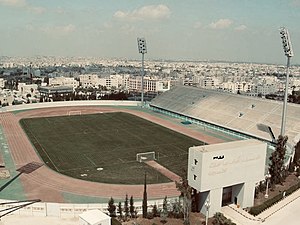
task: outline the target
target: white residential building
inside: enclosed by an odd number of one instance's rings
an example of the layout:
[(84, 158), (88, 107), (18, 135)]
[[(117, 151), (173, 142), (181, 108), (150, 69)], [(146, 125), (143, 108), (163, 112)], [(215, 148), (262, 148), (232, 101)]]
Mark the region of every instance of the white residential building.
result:
[(220, 88), (224, 90), (232, 93), (245, 92), (247, 93), (252, 91), (252, 89), (254, 85), (252, 83), (244, 82), (225, 82), (221, 84), (220, 83)]
[(2, 90), (5, 86), (5, 82), (4, 78), (0, 78), (0, 88), (2, 88)]
[(274, 84), (259, 84), (254, 86), (254, 91), (256, 94), (260, 94), (264, 96), (264, 95), (276, 93), (278, 90), (278, 86)]
[(18, 86), (18, 91), (19, 91), (21, 95), (25, 97), (27, 94), (31, 94), (31, 96), (37, 95), (39, 93), (38, 89), (38, 85), (37, 84), (33, 84), (19, 83)]
[(109, 90), (113, 88), (117, 89), (120, 88), (127, 89), (128, 79), (129, 79), (129, 75), (110, 75), (109, 77), (105, 78), (99, 78), (99, 84), (102, 86), (104, 86)]
[(85, 74), (83, 75), (79, 75), (80, 83), (82, 87), (98, 87), (99, 83), (99, 79), (98, 75), (94, 74)]
[[(163, 80), (153, 79), (149, 77), (144, 77), (144, 91), (147, 92), (163, 92), (169, 90), (170, 90), (170, 81), (168, 80)], [(142, 77), (138, 76), (139, 77), (129, 78), (128, 85), (128, 89), (131, 91), (136, 91), (140, 92), (142, 89), (141, 85), (142, 83)]]
[(79, 86), (79, 81), (76, 80), (72, 77), (55, 77), (53, 78), (49, 78), (49, 86), (69, 86), (74, 88), (72, 89), (74, 89)]
[(203, 79), (202, 78), (200, 85), (202, 86), (200, 87), (207, 88), (216, 88), (214, 87), (219, 86), (219, 80), (217, 78), (213, 77), (207, 77)]
[(12, 91), (8, 89), (4, 89), (0, 91), (0, 106), (3, 105), (7, 105), (5, 104), (11, 105), (14, 99)]

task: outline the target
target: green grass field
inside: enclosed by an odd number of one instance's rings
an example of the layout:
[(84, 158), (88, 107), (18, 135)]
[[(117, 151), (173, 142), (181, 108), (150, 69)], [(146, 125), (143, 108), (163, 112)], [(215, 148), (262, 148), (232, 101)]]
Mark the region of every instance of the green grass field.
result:
[[(201, 145), (204, 143), (173, 131), (159, 125), (127, 113), (118, 112), (116, 113), (110, 113), (70, 116), (34, 118), (27, 118), (20, 121), (21, 124), (35, 148), (47, 166), (58, 172), (66, 175), (81, 179), (99, 182), (126, 184), (142, 184), (144, 181), (144, 172), (147, 171), (147, 183), (158, 183), (167, 182), (170, 180), (145, 164), (136, 161), (136, 153), (155, 151), (159, 156), (158, 162), (170, 170), (181, 176), (184, 168), (187, 168), (188, 154), (188, 148), (195, 145)], [(97, 170), (97, 168), (103, 168), (103, 170)]]

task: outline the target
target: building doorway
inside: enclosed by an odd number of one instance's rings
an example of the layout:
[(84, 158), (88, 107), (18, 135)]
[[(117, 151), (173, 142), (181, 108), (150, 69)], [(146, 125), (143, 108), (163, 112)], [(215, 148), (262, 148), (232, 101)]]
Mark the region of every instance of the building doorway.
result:
[(232, 203), (232, 186), (228, 187), (223, 188), (222, 201), (222, 206), (225, 206)]

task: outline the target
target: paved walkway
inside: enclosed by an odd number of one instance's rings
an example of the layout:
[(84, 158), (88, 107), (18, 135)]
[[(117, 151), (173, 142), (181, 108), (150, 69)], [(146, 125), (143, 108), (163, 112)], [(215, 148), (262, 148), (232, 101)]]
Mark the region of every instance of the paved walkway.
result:
[(170, 180), (180, 182), (181, 178), (181, 177), (164, 167), (155, 161), (153, 160), (149, 161), (146, 161), (145, 163), (150, 166), (157, 170), (158, 171), (162, 174), (170, 179)]
[(229, 218), (238, 225), (250, 225), (255, 224), (274, 225), (278, 225), (283, 224), (283, 220), (289, 225), (296, 225), (300, 224), (298, 214), (298, 210), (296, 210), (293, 214), (292, 210), (298, 209), (300, 208), (300, 189), (288, 196), (271, 207), (267, 209), (257, 216), (255, 217), (251, 215), (245, 211), (240, 208), (237, 208), (236, 205), (230, 205), (222, 208), (222, 213), (228, 218)]

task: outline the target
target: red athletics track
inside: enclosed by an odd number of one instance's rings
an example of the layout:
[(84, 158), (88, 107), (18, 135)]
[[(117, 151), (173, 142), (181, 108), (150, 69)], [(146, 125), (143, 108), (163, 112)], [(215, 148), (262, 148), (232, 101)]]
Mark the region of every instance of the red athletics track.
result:
[[(42, 162), (27, 137), (25, 133), (19, 124), (19, 120), (22, 118), (48, 116), (68, 115), (68, 111), (81, 111), (82, 114), (101, 113), (121, 111), (129, 113), (162, 125), (168, 128), (205, 142), (209, 144), (225, 142), (224, 141), (181, 126), (147, 113), (128, 109), (104, 107), (79, 106), (77, 107), (58, 107), (38, 109), (25, 111), (15, 114), (8, 112), (0, 114), (0, 119), (12, 157), (17, 168), (18, 168), (30, 162)], [(72, 193), (78, 195), (100, 197), (108, 198), (112, 197), (122, 199), (127, 194), (137, 199), (143, 197), (143, 185), (126, 185), (110, 184), (91, 182), (73, 178), (60, 174), (50, 169), (46, 166), (43, 166), (30, 174), (24, 174), (20, 177), (27, 199), (40, 199), (47, 202), (65, 202), (61, 193)], [(170, 197), (179, 195), (174, 182), (168, 183), (147, 185), (147, 189), (148, 199), (155, 198), (164, 198), (166, 195)], [(166, 168), (164, 174), (169, 173)], [(173, 173), (169, 171), (171, 177)]]

